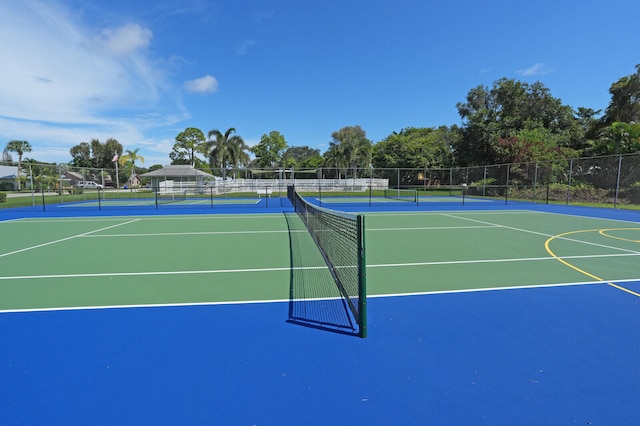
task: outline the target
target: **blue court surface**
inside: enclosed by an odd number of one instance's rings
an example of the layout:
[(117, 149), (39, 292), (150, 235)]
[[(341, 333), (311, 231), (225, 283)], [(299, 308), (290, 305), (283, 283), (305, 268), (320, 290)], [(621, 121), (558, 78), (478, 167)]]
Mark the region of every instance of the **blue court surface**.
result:
[[(494, 205), (492, 210), (466, 207), (381, 207), (365, 212), (367, 223), (368, 338), (299, 325), (289, 321), (290, 298), (289, 247), (280, 248), (268, 241), (287, 242), (284, 216), (275, 230), (263, 230), (251, 236), (256, 244), (264, 242), (274, 260), (273, 270), (256, 273), (250, 281), (233, 278), (243, 270), (214, 270), (216, 257), (227, 263), (248, 249), (221, 243), (245, 238), (249, 229), (237, 235), (180, 235), (190, 243), (160, 260), (176, 259), (165, 275), (144, 281), (139, 277), (155, 266), (149, 253), (139, 253), (139, 270), (94, 276), (52, 263), (57, 275), (38, 266), (41, 247), (68, 260), (69, 252), (61, 253), (70, 238), (79, 247), (119, 247), (124, 254), (133, 244), (166, 245), (186, 223), (175, 219), (171, 235), (162, 235), (136, 210), (135, 224), (150, 234), (125, 235), (132, 217), (109, 216), (123, 211), (95, 214), (124, 224), (117, 228), (96, 224), (100, 232), (89, 231), (88, 221), (73, 237), (58, 236), (49, 243), (24, 242), (25, 247), (0, 239), (0, 297), (0, 375), (0, 425), (70, 424), (345, 425), (633, 425), (640, 423), (637, 397), (640, 393), (640, 276), (638, 268), (640, 226), (638, 212), (531, 205), (527, 211)], [(201, 291), (194, 302), (73, 305), (85, 286), (99, 287), (102, 296), (111, 285), (138, 301), (172, 287), (170, 295)], [(247, 227), (266, 226), (267, 221), (252, 210), (227, 211), (236, 226), (253, 216)], [(49, 213), (18, 219), (5, 213), (0, 230), (9, 230), (27, 220), (55, 220)], [(21, 304), (53, 291), (60, 306), (24, 308)], [(209, 270), (194, 273), (190, 252), (200, 237), (208, 238), (193, 262), (206, 259)], [(33, 256), (23, 272), (12, 266), (27, 252)], [(215, 300), (215, 285), (227, 286), (229, 300)], [(292, 210), (278, 206), (265, 212), (284, 214)], [(267, 286), (273, 286), (274, 296), (259, 297)], [(49, 222), (34, 225), (64, 230)], [(218, 224), (223, 217), (200, 217)], [(247, 284), (248, 291), (230, 288)], [(259, 261), (254, 253), (245, 262)]]
[(640, 391), (640, 367), (638, 361), (640, 312), (637, 299), (604, 284), (369, 299), (371, 337), (363, 339), (296, 326), (286, 323), (286, 303), (6, 313), (0, 316), (2, 335), (0, 400), (3, 408), (0, 417), (2, 425), (23, 424), (449, 424), (635, 424), (639, 417), (636, 398)]

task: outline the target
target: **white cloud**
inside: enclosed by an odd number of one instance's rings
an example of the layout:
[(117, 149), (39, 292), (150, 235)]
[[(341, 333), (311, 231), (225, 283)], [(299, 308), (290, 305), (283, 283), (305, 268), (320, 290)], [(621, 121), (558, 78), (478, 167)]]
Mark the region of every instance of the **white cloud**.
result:
[(184, 86), (188, 92), (193, 93), (198, 93), (200, 94), (217, 92), (218, 88), (218, 83), (217, 79), (207, 74), (206, 76), (196, 79), (185, 82)]
[(104, 45), (107, 52), (115, 56), (123, 56), (132, 54), (147, 47), (150, 43), (153, 36), (152, 31), (137, 24), (130, 23), (118, 28), (110, 28), (102, 30), (102, 37), (101, 41)]
[(0, 67), (0, 140), (22, 139), (29, 140), (34, 147), (33, 158), (45, 161), (69, 161), (69, 148), (81, 142), (96, 138), (103, 140), (113, 136), (128, 148), (142, 141), (154, 138), (147, 135), (185, 119), (188, 115), (179, 101), (179, 93), (172, 88), (166, 76), (171, 65), (158, 58), (148, 57), (148, 50), (153, 40), (152, 30), (134, 22), (107, 28), (80, 19), (85, 15), (69, 9), (54, 1), (22, 0), (18, 2), (3, 2), (0, 8), (0, 26), (7, 43), (0, 43), (0, 58), (7, 58)]
[(530, 76), (543, 75), (547, 74), (552, 71), (544, 64), (542, 63), (537, 63), (524, 70), (518, 70), (518, 73), (524, 76)]
[(250, 48), (257, 44), (257, 41), (253, 39), (250, 39), (246, 40), (240, 44), (236, 52), (240, 55), (244, 55), (248, 52)]
[[(136, 24), (128, 24), (122, 27), (96, 30), (70, 18), (68, 11), (57, 8), (56, 3), (43, 3), (27, 0), (23, 2), (11, 2), (0, 15), (0, 26), (6, 39), (13, 42), (0, 44), (0, 57), (12, 59), (0, 66), (0, 115), (19, 119), (55, 122), (83, 123), (94, 122), (96, 116), (105, 111), (120, 109), (131, 110), (157, 101), (159, 88), (164, 84), (161, 73), (155, 72), (153, 63), (140, 52), (150, 44), (152, 32)], [(100, 36), (95, 35), (94, 31), (100, 31)]]
[[(141, 153), (145, 158), (145, 164), (147, 164), (147, 155), (153, 163), (166, 163), (170, 152), (175, 141), (171, 140), (165, 141), (162, 136), (153, 136), (154, 128), (168, 128), (176, 124), (172, 122), (159, 123), (152, 119), (141, 117), (131, 119), (107, 120), (86, 125), (68, 126), (59, 126), (44, 122), (23, 122), (0, 117), (0, 128), (3, 134), (17, 136), (4, 138), (8, 140), (19, 138), (30, 141), (34, 151), (29, 153), (28, 157), (47, 162), (69, 162), (71, 157), (69, 152), (70, 148), (82, 142), (88, 142), (94, 138), (103, 142), (110, 138), (115, 138), (127, 149), (141, 148)], [(33, 141), (39, 141), (36, 146)]]

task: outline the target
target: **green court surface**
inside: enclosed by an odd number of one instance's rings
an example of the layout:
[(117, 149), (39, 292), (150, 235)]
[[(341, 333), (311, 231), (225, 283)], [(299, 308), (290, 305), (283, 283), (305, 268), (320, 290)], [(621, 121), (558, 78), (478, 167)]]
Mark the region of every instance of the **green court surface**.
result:
[[(27, 218), (0, 222), (0, 424), (234, 424), (247, 425), (430, 424), (447, 425), (638, 424), (637, 397), (640, 387), (640, 368), (635, 361), (640, 347), (637, 327), (640, 322), (640, 225), (632, 213), (589, 210), (593, 217), (526, 210), (419, 210), (415, 205), (412, 211), (366, 211), (367, 338), (357, 338), (355, 324), (317, 247), (299, 216), (289, 208), (273, 213), (155, 215)], [(325, 249), (339, 251), (335, 238)]]
[[(318, 197), (312, 197), (311, 200), (317, 204), (324, 204), (328, 205), (335, 204), (381, 204), (379, 205), (390, 204), (400, 205), (404, 204), (411, 205), (416, 205), (416, 200), (409, 198), (400, 199), (377, 196), (347, 196), (343, 195), (339, 196), (329, 193)], [(463, 203), (491, 203), (496, 201), (493, 199), (486, 199), (469, 197), (455, 196), (417, 196), (417, 204), (440, 203), (455, 203), (459, 204)]]
[[(255, 215), (197, 215), (142, 217), (41, 218), (0, 222), (0, 311), (85, 307), (198, 304), (276, 300), (285, 301), (291, 296), (292, 254), (301, 252), (299, 248), (292, 250), (290, 232), (306, 236), (304, 227), (293, 226), (284, 214)], [(523, 211), (366, 213), (367, 284), (369, 296), (459, 291), (508, 287), (540, 286), (633, 280), (640, 277), (640, 225), (635, 223), (521, 210)], [(320, 274), (323, 266), (310, 240), (297, 239), (308, 259), (297, 274)]]

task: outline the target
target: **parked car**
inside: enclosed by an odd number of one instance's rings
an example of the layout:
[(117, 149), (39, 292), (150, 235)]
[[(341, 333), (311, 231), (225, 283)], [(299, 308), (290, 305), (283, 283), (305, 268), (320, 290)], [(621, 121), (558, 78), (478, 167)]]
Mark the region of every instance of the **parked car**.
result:
[(97, 183), (92, 181), (86, 181), (84, 182), (79, 182), (75, 185), (79, 188), (90, 189), (104, 189), (103, 185)]

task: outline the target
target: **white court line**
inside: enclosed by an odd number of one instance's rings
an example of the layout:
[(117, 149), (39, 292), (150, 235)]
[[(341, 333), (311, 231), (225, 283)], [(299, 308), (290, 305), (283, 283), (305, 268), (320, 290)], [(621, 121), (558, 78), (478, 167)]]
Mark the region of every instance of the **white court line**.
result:
[(6, 253), (0, 254), (0, 258), (3, 257), (35, 249), (62, 242), (81, 237), (86, 236), (93, 233), (98, 232), (117, 227), (138, 221), (139, 219), (134, 219), (126, 222), (113, 225), (95, 230), (80, 234), (75, 235), (61, 239), (56, 240), (41, 244), (29, 247)]
[[(158, 233), (128, 234), (119, 234), (97, 235), (83, 235), (82, 238), (101, 238), (124, 237), (134, 237), (165, 236), (210, 235), (220, 235), (251, 234), (266, 234), (287, 233), (290, 231), (284, 230), (253, 230), (251, 231), (213, 231), (191, 232), (174, 232)], [(291, 233), (298, 233), (307, 232), (306, 230), (292, 230)]]
[[(118, 272), (96, 273), (68, 274), (38, 275), (12, 276), (0, 277), (0, 281), (5, 280), (35, 279), (74, 278), (102, 277), (153, 276), (168, 275), (166, 276), (179, 275), (214, 274), (242, 273), (271, 272), (290, 271), (292, 267), (279, 267), (275, 268), (257, 268), (239, 269), (217, 270), (198, 270), (176, 271), (159, 271), (137, 272)], [(295, 268), (297, 270), (313, 270), (326, 269), (326, 266)]]
[(274, 299), (270, 300), (258, 300), (236, 301), (201, 302), (168, 303), (148, 304), (116, 305), (106, 305), (67, 307), (41, 308), (14, 309), (0, 310), (0, 314), (8, 313), (50, 312), (63, 311), (107, 310), (112, 309), (129, 309), (152, 308), (181, 307), (213, 306), (218, 305), (238, 305), (251, 304), (274, 303), (290, 303), (289, 299)]
[(13, 222), (23, 221), (26, 219), (24, 218), (11, 218), (13, 219), (0, 220), (0, 224), (4, 223)]
[[(459, 209), (449, 211), (431, 211), (409, 212), (360, 212), (370, 216), (378, 217), (383, 216), (389, 216), (393, 217), (402, 216), (440, 216), (446, 213), (460, 213)], [(520, 214), (543, 214), (545, 213), (531, 210), (511, 210), (507, 211), (497, 210), (499, 211), (491, 210), (483, 210), (481, 211), (465, 211), (462, 213), (471, 215), (476, 214), (507, 215)]]
[[(164, 236), (211, 235), (260, 234), (297, 233), (308, 233), (306, 229), (298, 230), (259, 230), (237, 231), (217, 231), (185, 232), (146, 233), (117, 234), (99, 235), (83, 235), (82, 238), (101, 238), (124, 237), (135, 237)], [(367, 228), (366, 232), (381, 231), (405, 231), (428, 230), (447, 230), (470, 229), (483, 229), (498, 228), (499, 226), (480, 226), (440, 227), (421, 227), (399, 228)]]
[[(0, 281), (9, 280), (27, 280), (46, 279), (104, 277), (166, 276), (208, 274), (251, 273), (291, 271), (292, 267), (278, 267), (274, 268), (256, 268), (238, 269), (206, 270), (164, 271), (130, 272), (116, 272), (94, 273), (70, 274), (36, 275), (12, 276), (0, 276)], [(516, 262), (547, 261), (557, 261), (557, 259), (552, 257), (540, 257), (538, 258), (487, 259), (472, 260), (452, 261), (418, 262), (412, 263), (382, 264), (368, 264), (366, 268), (385, 268), (415, 266), (462, 265), (469, 264), (482, 264)], [(563, 259), (577, 259), (600, 258), (617, 257), (640, 256), (640, 253), (626, 253), (624, 254), (592, 255), (563, 257)], [(328, 267), (324, 266), (319, 266), (292, 268), (295, 270), (323, 270)]]
[(451, 230), (474, 229), (484, 229), (499, 228), (499, 225), (479, 225), (477, 226), (454, 226), (456, 227), (448, 226), (422, 227), (413, 227), (391, 228), (366, 228), (366, 232), (375, 231), (405, 231), (428, 230)]
[[(438, 290), (422, 292), (402, 293), (394, 293), (374, 295), (368, 295), (367, 299), (375, 298), (392, 297), (417, 296), (430, 295), (448, 294), (469, 293), (494, 291), (513, 290), (527, 289), (548, 288), (593, 285), (604, 285), (609, 284), (609, 281), (594, 281), (584, 282), (566, 283), (544, 284), (497, 287), (492, 287), (468, 289), (448, 290)], [(623, 280), (616, 280), (615, 283), (623, 283), (638, 282), (638, 279), (627, 279)]]
[(545, 257), (523, 258), (488, 259), (470, 260), (446, 261), (421, 262), (389, 264), (377, 264), (367, 265), (367, 268), (390, 267), (423, 266), (452, 265), (477, 264), (503, 263), (518, 262), (545, 261), (557, 261), (558, 258), (565, 259), (583, 259), (598, 258), (621, 257), (640, 256), (640, 253), (631, 252), (631, 253), (596, 255), (568, 256), (560, 257)]
[[(93, 311), (113, 309), (167, 308), (180, 307), (191, 307), (225, 305), (241, 305), (275, 303), (290, 303), (290, 299), (268, 299), (264, 300), (225, 301), (211, 302), (160, 303), (156, 304), (146, 304), (91, 306), (55, 307), (49, 308), (33, 308), (0, 310), (0, 314), (11, 313), (29, 313), (46, 312), (69, 311)], [(372, 294), (367, 296), (367, 299), (415, 296), (458, 294), (496, 291), (509, 291), (541, 288), (539, 289), (562, 287), (607, 284), (609, 283), (605, 281), (593, 281), (589, 282), (544, 284), (517, 286), (480, 288), (472, 289), (450, 290), (441, 290), (421, 292), (386, 294)], [(638, 282), (637, 278), (628, 280), (618, 280), (617, 283)]]
[[(492, 225), (506, 229), (547, 237), (555, 237), (555, 235), (508, 226), (504, 225), (496, 224), (489, 222), (457, 216), (452, 214), (442, 214), (445, 216), (467, 221), (479, 223), (486, 225)], [(640, 254), (638, 251), (625, 249), (618, 247), (611, 246), (564, 237), (557, 237), (557, 239), (588, 245), (614, 250), (635, 254)]]
[(639, 221), (627, 220), (629, 219), (611, 218), (606, 218), (591, 216), (586, 216), (574, 214), (567, 213), (553, 212), (541, 212), (550, 215), (554, 215), (578, 218), (585, 219), (599, 220), (600, 221), (604, 220), (612, 222), (632, 223), (636, 225), (640, 225)]
[[(150, 216), (146, 215), (128, 216), (106, 216), (102, 217), (90, 216), (81, 216), (73, 218), (32, 219), (26, 218), (13, 219), (13, 221), (19, 221), (22, 223), (49, 223), (72, 222), (92, 222), (119, 221), (134, 218), (147, 221), (164, 221), (169, 220), (174, 221), (183, 220), (187, 221), (202, 220), (210, 221), (220, 219), (230, 219), (236, 221), (240, 219), (273, 219), (284, 220), (283, 213), (261, 213), (259, 214), (214, 214), (192, 215), (172, 215)], [(4, 222), (11, 222), (9, 220)]]

